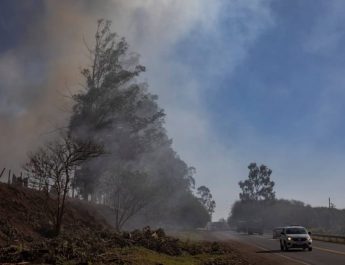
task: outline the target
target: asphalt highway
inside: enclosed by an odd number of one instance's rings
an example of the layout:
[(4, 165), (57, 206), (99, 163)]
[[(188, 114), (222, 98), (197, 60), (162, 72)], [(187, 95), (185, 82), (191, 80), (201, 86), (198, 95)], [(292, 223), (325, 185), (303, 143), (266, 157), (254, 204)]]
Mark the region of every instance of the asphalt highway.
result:
[(270, 255), (285, 259), (287, 261), (291, 261), (291, 264), (318, 265), (345, 265), (345, 245), (318, 241), (313, 240), (313, 251), (293, 250), (286, 252), (280, 250), (279, 240), (273, 239), (271, 235), (253, 235), (239, 234), (235, 232), (228, 231), (224, 232), (213, 232), (213, 236), (218, 240), (223, 241), (229, 240), (236, 241), (255, 247), (256, 255)]

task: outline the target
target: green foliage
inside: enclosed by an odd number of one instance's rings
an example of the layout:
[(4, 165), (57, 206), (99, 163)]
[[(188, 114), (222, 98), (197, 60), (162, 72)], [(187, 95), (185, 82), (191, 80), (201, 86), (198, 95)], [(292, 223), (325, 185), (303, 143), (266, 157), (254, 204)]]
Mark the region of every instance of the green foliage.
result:
[(269, 179), (272, 173), (271, 169), (264, 165), (259, 166), (255, 163), (251, 163), (248, 167), (249, 171), (248, 179), (244, 181), (239, 181), (239, 185), (242, 190), (242, 193), (240, 193), (240, 199), (243, 201), (275, 200), (275, 193), (273, 190), (275, 183)]
[(208, 187), (204, 186), (200, 186), (197, 190), (197, 194), (201, 197), (198, 198), (199, 200), (204, 206), (208, 212), (211, 217), (214, 212), (216, 205), (215, 200), (214, 202), (213, 197)]
[(238, 201), (233, 204), (231, 211), (231, 215), (228, 220), (230, 225), (236, 225), (237, 221), (259, 219), (263, 221), (265, 228), (270, 229), (281, 226), (288, 225), (300, 225), (311, 228), (315, 231), (337, 234), (345, 234), (344, 228), (345, 222), (345, 210), (330, 209), (323, 207), (316, 207), (314, 208), (299, 201), (278, 199), (280, 200), (268, 201)]
[[(115, 33), (111, 32), (109, 21), (99, 20), (95, 36), (95, 44), (93, 49), (89, 49), (91, 61), (90, 66), (82, 70), (85, 81), (85, 88), (74, 96), (75, 103), (69, 127), (71, 134), (81, 138), (90, 138), (104, 145), (107, 155), (85, 164), (76, 171), (75, 185), (81, 195), (87, 199), (91, 194), (94, 199), (106, 204), (113, 209), (116, 227), (120, 230), (125, 223), (141, 214), (149, 215), (147, 219), (160, 221), (172, 218), (164, 212), (173, 212), (180, 208), (185, 208), (193, 212), (190, 208), (196, 207), (204, 215), (205, 209), (201, 210), (202, 206), (196, 198), (192, 195), (191, 190), (195, 184), (193, 176), (194, 170), (181, 160), (171, 146), (172, 142), (168, 137), (164, 125), (165, 112), (157, 104), (157, 96), (148, 92), (148, 84), (139, 82), (139, 75), (145, 71), (145, 67), (139, 64), (139, 56), (129, 51), (129, 47), (125, 39), (117, 37)], [(179, 201), (181, 205), (176, 205), (170, 198), (182, 197), (189, 198), (185, 201)]]

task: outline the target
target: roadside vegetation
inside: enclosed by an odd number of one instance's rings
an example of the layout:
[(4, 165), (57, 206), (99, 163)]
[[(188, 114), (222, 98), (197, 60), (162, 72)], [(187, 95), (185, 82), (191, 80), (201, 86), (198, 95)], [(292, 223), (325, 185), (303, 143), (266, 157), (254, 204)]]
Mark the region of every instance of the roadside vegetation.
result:
[(222, 243), (201, 241), (197, 239), (193, 240), (183, 240), (167, 235), (163, 229), (152, 229), (148, 227), (133, 230), (129, 232), (117, 232), (102, 218), (101, 209), (93, 203), (69, 198), (65, 210), (64, 225), (58, 235), (50, 233), (49, 226), (50, 218), (45, 211), (51, 211), (55, 208), (56, 200), (52, 198), (46, 199), (45, 192), (6, 184), (0, 184), (0, 263), (47, 264), (163, 264), (196, 264), (200, 265), (215, 264), (247, 264), (235, 249)]

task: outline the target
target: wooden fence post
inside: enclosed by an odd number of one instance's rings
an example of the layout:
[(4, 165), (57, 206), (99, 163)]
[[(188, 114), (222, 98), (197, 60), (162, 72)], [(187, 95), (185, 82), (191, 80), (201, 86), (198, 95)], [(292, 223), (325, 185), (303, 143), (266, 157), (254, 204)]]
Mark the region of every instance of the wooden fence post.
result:
[(11, 170), (9, 170), (8, 175), (8, 184), (11, 184)]
[(1, 178), (6, 169), (7, 168), (3, 168), (3, 169), (0, 174), (0, 178)]

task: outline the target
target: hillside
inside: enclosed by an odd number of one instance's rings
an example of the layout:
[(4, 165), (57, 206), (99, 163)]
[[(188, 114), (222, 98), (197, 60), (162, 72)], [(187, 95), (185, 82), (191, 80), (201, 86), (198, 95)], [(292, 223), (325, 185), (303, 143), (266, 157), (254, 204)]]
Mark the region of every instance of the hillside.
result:
[[(53, 209), (55, 201), (51, 199), (47, 201), (43, 193), (38, 191), (25, 188), (13, 187), (15, 186), (0, 183), (0, 246), (19, 241), (28, 242), (35, 240), (41, 240), (49, 237), (50, 229), (52, 225), (49, 217), (49, 213)], [(68, 201), (64, 218), (65, 223), (64, 228), (65, 233), (89, 230), (97, 231), (106, 229), (110, 227), (105, 220), (98, 216), (96, 209), (91, 204), (81, 201)]]
[(116, 233), (97, 212), (96, 206), (83, 201), (68, 200), (62, 233), (58, 237), (53, 237), (50, 232), (51, 224), (48, 213), (54, 206), (55, 201), (51, 199), (48, 202), (42, 192), (0, 183), (0, 264), (56, 264), (172, 264), (236, 264), (248, 264), (237, 251), (225, 244), (214, 242), (186, 242), (166, 235), (162, 229), (152, 230), (148, 227), (130, 232)]

